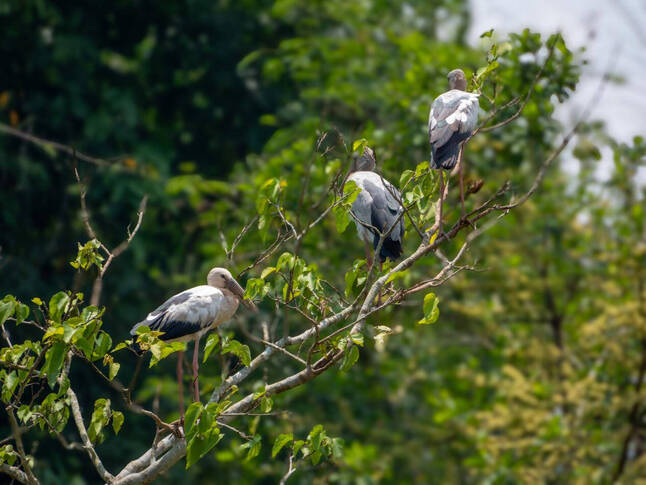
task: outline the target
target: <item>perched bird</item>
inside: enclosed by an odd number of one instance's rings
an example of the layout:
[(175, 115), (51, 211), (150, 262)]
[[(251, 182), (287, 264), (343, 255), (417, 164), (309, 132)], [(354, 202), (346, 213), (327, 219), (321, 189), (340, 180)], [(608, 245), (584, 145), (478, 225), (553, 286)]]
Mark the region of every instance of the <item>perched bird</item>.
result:
[[(478, 99), (479, 94), (466, 92), (467, 84), (464, 72), (460, 69), (454, 69), (447, 75), (450, 90), (437, 97), (432, 103), (429, 116), (428, 129), (431, 148), (431, 168), (436, 169), (444, 169), (449, 170), (453, 169), (458, 161), (462, 145), (471, 135), (477, 124), (479, 105)], [(462, 166), (460, 166), (460, 189), (463, 214), (464, 212), (464, 203), (462, 175)], [(444, 189), (443, 177), (441, 173), (441, 195)]]
[(432, 103), (429, 117), (428, 128), (431, 147), (431, 168), (452, 170), (457, 163), (460, 146), (472, 133), (477, 123), (479, 105), (478, 94), (466, 92), (467, 83), (464, 72), (458, 68), (447, 74), (450, 90), (437, 97)]
[(356, 158), (346, 181), (354, 181), (361, 190), (352, 205), (351, 212), (354, 217), (359, 238), (364, 241), (366, 252), (367, 264), (371, 264), (371, 255), (370, 244), (376, 249), (382, 234), (391, 231), (384, 240), (379, 253), (381, 264), (387, 259), (395, 260), (401, 256), (403, 251), (402, 244), (405, 226), (402, 215), (403, 211), (400, 193), (392, 184), (375, 172), (376, 160), (374, 152), (371, 148), (366, 147), (361, 157)]
[[(254, 311), (258, 311), (252, 301), (244, 299), (244, 290), (232, 276), (227, 269), (216, 267), (209, 271), (207, 278), (207, 285), (201, 285), (184, 291), (173, 296), (149, 314), (146, 319), (134, 325), (130, 332), (133, 337), (140, 326), (148, 326), (151, 330), (163, 332), (159, 339), (168, 342), (185, 342), (194, 341), (194, 350), (192, 366), (193, 374), (193, 385), (195, 401), (199, 401), (198, 366), (198, 352), (200, 338), (207, 333), (231, 318), (235, 313), (240, 302)], [(183, 357), (183, 350), (178, 354), (178, 363), (177, 368), (180, 404), (180, 414), (183, 415), (183, 389), (182, 385), (183, 371), (182, 367)]]

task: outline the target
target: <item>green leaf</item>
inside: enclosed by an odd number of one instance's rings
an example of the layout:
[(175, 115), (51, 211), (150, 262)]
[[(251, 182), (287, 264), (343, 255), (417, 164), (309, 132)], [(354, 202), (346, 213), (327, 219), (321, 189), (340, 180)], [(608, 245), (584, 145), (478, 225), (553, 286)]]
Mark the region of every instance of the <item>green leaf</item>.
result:
[(60, 323), (63, 315), (66, 310), (68, 305), (70, 302), (70, 298), (68, 294), (64, 292), (58, 292), (50, 298), (49, 306), (49, 310), (50, 318), (55, 322)]
[(44, 304), (42, 300), (40, 298), (36, 297), (33, 297), (31, 301), (35, 304), (39, 306), (42, 306)]
[(284, 268), (289, 269), (293, 268), (294, 262), (294, 255), (287, 251), (282, 253), (278, 259), (276, 267), (277, 270), (280, 270)]
[(359, 355), (359, 351), (356, 345), (352, 345), (349, 350), (347, 350), (344, 356), (340, 369), (342, 372), (346, 372), (348, 370), (358, 361)]
[(261, 436), (257, 434), (254, 438), (240, 447), (243, 449), (248, 448), (248, 452), (246, 457), (244, 461), (249, 461), (254, 458), (260, 453), (261, 447)]
[(247, 282), (244, 297), (247, 299), (263, 298), (267, 294), (269, 290), (269, 285), (265, 284), (264, 280), (260, 278), (250, 278)]
[(186, 467), (187, 469), (195, 463), (205, 455), (221, 440), (223, 436), (220, 432), (219, 428), (213, 423), (205, 430), (201, 433), (194, 436), (187, 445), (187, 456)]
[(66, 345), (62, 342), (56, 342), (47, 351), (45, 355), (45, 363), (43, 366), (42, 371), (47, 374), (47, 379), (49, 386), (53, 389), (63, 364), (66, 351)]
[(94, 410), (92, 415), (90, 424), (88, 427), (88, 435), (91, 441), (94, 442), (100, 437), (102, 428), (108, 424), (111, 414), (110, 405), (111, 403), (109, 399), (102, 398), (95, 401)]
[(343, 233), (346, 229), (350, 222), (350, 218), (349, 211), (344, 204), (340, 204), (335, 206), (332, 210), (334, 215), (336, 228), (339, 233)]
[(325, 435), (324, 429), (322, 425), (318, 424), (319, 425), (314, 426), (308, 435), (307, 439), (310, 447), (314, 450), (318, 450), (320, 448), (321, 442)]
[(150, 346), (150, 350), (152, 355), (149, 367), (150, 368), (157, 364), (161, 360), (167, 357), (173, 353), (181, 350), (185, 350), (186, 346), (186, 342), (173, 342), (169, 343), (159, 340)]
[(404, 170), (401, 175), (400, 178), (399, 182), (399, 186), (403, 188), (412, 178), (415, 174), (412, 170)]
[(101, 269), (104, 258), (98, 251), (101, 246), (100, 242), (93, 238), (82, 246), (78, 242), (78, 250), (76, 259), (69, 264), (76, 269), (88, 270), (92, 265), (96, 265), (100, 269)]
[(486, 66), (479, 68), (476, 73), (476, 80), (480, 80), (499, 67), (499, 65), (500, 65), (498, 61), (493, 61)]
[(231, 353), (239, 357), (242, 362), (245, 366), (249, 366), (251, 361), (251, 355), (249, 347), (235, 340), (231, 339), (223, 343), (222, 349), (222, 353)]
[(2, 390), (2, 398), (4, 402), (9, 402), (20, 380), (16, 371), (11, 371), (4, 379)]
[(30, 406), (25, 404), (25, 405), (20, 406), (16, 413), (19, 419), (23, 424), (27, 424), (27, 423), (30, 419), (32, 417), (33, 413), (30, 407)]
[(207, 338), (204, 351), (203, 363), (205, 363), (213, 350), (218, 344), (220, 339), (218, 333), (212, 332)]
[(192, 436), (194, 426), (198, 417), (201, 415), (203, 408), (202, 404), (199, 402), (194, 402), (187, 408), (185, 415), (184, 426), (186, 437), (188, 442)]
[(272, 448), (272, 458), (275, 458), (282, 448), (293, 440), (293, 433), (288, 433), (286, 434), (280, 434), (276, 439)]
[(0, 463), (6, 463), (11, 466), (14, 464), (18, 457), (17, 453), (13, 449), (12, 445), (8, 444), (0, 447)]
[(14, 301), (7, 301), (0, 304), (0, 325), (4, 324), (7, 319), (13, 315), (16, 304)]
[(310, 458), (312, 465), (316, 465), (319, 463), (322, 456), (322, 454), (320, 450), (316, 450), (318, 451), (314, 451), (311, 455)]
[(267, 396), (262, 396), (260, 404), (260, 408), (263, 413), (269, 413), (271, 410), (273, 406), (273, 401), (271, 397)]
[(352, 147), (352, 151), (355, 152), (359, 152), (361, 155), (368, 144), (368, 143), (367, 139), (363, 138), (354, 141)]
[(132, 341), (128, 340), (127, 341), (121, 342), (114, 347), (111, 351), (111, 353), (114, 353), (118, 351), (128, 347), (130, 344), (131, 346)]
[(81, 313), (81, 317), (86, 324), (102, 316), (104, 309), (100, 309), (95, 306), (91, 305), (84, 308)]
[(428, 161), (424, 161), (418, 164), (417, 165), (415, 171), (415, 176), (418, 177), (422, 176), (425, 173), (430, 169)]
[(340, 438), (333, 438), (331, 441), (330, 446), (330, 450), (333, 458), (337, 459), (341, 459), (343, 456), (343, 452), (344, 440)]
[(439, 300), (434, 293), (432, 292), (425, 295), (423, 304), (424, 318), (417, 323), (425, 325), (434, 323), (438, 320), (439, 316)]
[(296, 456), (297, 454), (305, 444), (305, 441), (303, 440), (295, 440), (293, 444), (293, 455)]
[(493, 33), (495, 29), (494, 30), (493, 28), (489, 30), (484, 32), (480, 35), (480, 38), (488, 38), (492, 37)]
[(361, 191), (361, 190), (358, 186), (354, 180), (350, 180), (345, 183), (343, 188), (343, 192), (344, 196), (343, 204), (348, 208), (350, 208), (352, 204), (356, 199)]
[(124, 420), (124, 416), (122, 412), (118, 411), (113, 411), (112, 416), (112, 424), (115, 434), (118, 434), (123, 424)]
[(276, 271), (276, 268), (271, 266), (266, 268), (262, 271), (261, 276), (260, 278), (263, 280), (272, 273)]
[(120, 363), (119, 363), (114, 362), (109, 365), (109, 376), (108, 376), (110, 381), (113, 380), (116, 376), (120, 368)]
[(97, 336), (95, 341), (93, 354), (92, 356), (92, 360), (97, 360), (103, 358), (112, 346), (112, 340), (110, 336), (105, 332), (101, 331)]
[(358, 333), (351, 333), (349, 338), (353, 341), (352, 342), (359, 346), (363, 347), (364, 343), (364, 338), (363, 334), (356, 332)]
[(83, 327), (76, 327), (72, 326), (67, 323), (63, 324), (63, 340), (66, 344), (71, 342), (75, 335), (79, 333), (83, 333), (84, 329)]

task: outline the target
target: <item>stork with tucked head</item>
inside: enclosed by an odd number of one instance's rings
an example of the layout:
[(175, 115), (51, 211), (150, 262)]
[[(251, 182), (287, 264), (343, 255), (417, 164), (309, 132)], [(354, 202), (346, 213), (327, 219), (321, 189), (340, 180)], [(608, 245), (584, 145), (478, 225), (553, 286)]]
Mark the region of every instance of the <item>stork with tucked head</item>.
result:
[(405, 227), (402, 215), (401, 194), (393, 185), (375, 172), (376, 162), (374, 151), (366, 146), (362, 155), (354, 161), (350, 174), (346, 180), (353, 180), (361, 190), (352, 205), (351, 211), (354, 217), (359, 238), (363, 240), (365, 245), (367, 264), (371, 265), (371, 255), (370, 244), (376, 249), (382, 234), (391, 231), (383, 242), (379, 254), (381, 264), (387, 259), (395, 260), (400, 257), (403, 251), (402, 244)]
[[(479, 105), (478, 99), (479, 94), (466, 92), (467, 84), (464, 72), (460, 69), (454, 69), (447, 75), (450, 90), (437, 97), (432, 103), (429, 116), (428, 129), (431, 148), (431, 168), (442, 170), (452, 170), (458, 161), (462, 145), (472, 134), (477, 124)], [(464, 215), (464, 202), (462, 172), (462, 163), (460, 167), (460, 188), (462, 207), (462, 212)], [(443, 190), (443, 175), (440, 171), (441, 183), (441, 195)]]
[[(194, 287), (173, 296), (149, 314), (146, 319), (134, 325), (130, 332), (133, 337), (140, 326), (148, 326), (151, 330), (163, 332), (159, 339), (168, 342), (185, 342), (194, 341), (194, 350), (192, 363), (194, 399), (199, 402), (198, 363), (198, 352), (200, 338), (207, 333), (228, 320), (234, 315), (240, 302), (252, 310), (258, 311), (252, 301), (244, 299), (244, 291), (228, 270), (223, 268), (215, 267), (209, 271), (207, 278), (207, 284)], [(183, 414), (183, 389), (182, 385), (183, 371), (182, 367), (183, 357), (183, 350), (178, 354), (178, 364), (177, 368), (180, 404), (180, 414)]]

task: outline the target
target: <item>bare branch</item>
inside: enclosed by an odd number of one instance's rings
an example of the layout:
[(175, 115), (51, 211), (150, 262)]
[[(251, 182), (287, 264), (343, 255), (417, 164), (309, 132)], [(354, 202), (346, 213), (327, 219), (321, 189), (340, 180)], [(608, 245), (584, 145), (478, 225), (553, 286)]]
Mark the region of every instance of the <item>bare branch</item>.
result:
[(21, 470), (17, 467), (9, 465), (5, 463), (0, 463), (0, 472), (4, 473), (10, 477), (14, 480), (16, 480), (21, 483), (26, 484), (30, 483), (27, 474)]
[(114, 478), (105, 468), (91, 442), (84, 424), (77, 396), (70, 386), (67, 391), (67, 395), (70, 400), (70, 409), (75, 423), (82, 441), (83, 445), (100, 477), (106, 482), (110, 483)]
[(293, 453), (290, 453), (288, 460), (288, 469), (284, 476), (280, 479), (279, 485), (284, 485), (288, 482), (287, 481), (296, 470), (296, 468), (294, 465), (294, 457)]
[[(140, 202), (137, 214), (137, 221), (132, 233), (128, 228), (127, 233), (127, 238), (118, 245), (111, 251), (109, 250), (101, 243), (101, 247), (107, 254), (107, 259), (101, 268), (94, 282), (90, 303), (91, 305), (98, 306), (100, 301), (103, 285), (103, 279), (113, 260), (125, 251), (128, 247), (141, 226), (145, 212), (148, 197), (146, 194)], [(84, 202), (84, 196), (80, 199)], [(88, 221), (88, 228), (91, 229)]]
[(226, 254), (229, 261), (233, 261), (234, 252), (237, 246), (252, 226), (256, 223), (259, 218), (257, 214), (252, 218), (252, 220), (248, 222), (236, 236), (232, 244), (230, 249), (225, 249)]
[(119, 160), (125, 158), (125, 156), (116, 158), (112, 161), (87, 155), (77, 151), (72, 147), (56, 142), (44, 139), (17, 129), (3, 123), (0, 123), (0, 133), (4, 133), (21, 139), (40, 146), (46, 149), (53, 149), (57, 151), (63, 152), (69, 155), (74, 155), (79, 159), (98, 166), (108, 166), (112, 165)]
[[(82, 220), (86, 228), (86, 230), (90, 239), (97, 239), (96, 233), (92, 227), (86, 203), (86, 197), (87, 189), (80, 179), (79, 173), (77, 168), (75, 164), (74, 169), (74, 173), (78, 184), (80, 188), (80, 194), (81, 214)], [(75, 156), (79, 155), (73, 152)], [(108, 249), (104, 248), (106, 251)]]
[(5, 409), (9, 418), (12, 436), (16, 445), (16, 450), (18, 454), (22, 468), (23, 468), (26, 479), (25, 483), (32, 485), (36, 485), (40, 483), (33, 473), (29, 464), (29, 462), (24, 449), (22, 438), (23, 431), (19, 425), (14, 414), (11, 404), (8, 404)]
[(4, 323), (1, 325), (3, 338), (5, 339), (9, 348), (13, 348), (12, 342), (11, 342), (9, 333), (7, 329), (5, 327)]
[(252, 340), (272, 348), (284, 354), (303, 365), (307, 367), (307, 363), (302, 359), (296, 355), (290, 352), (286, 349), (267, 340), (268, 339), (258, 337), (254, 335), (241, 325), (240, 327), (243, 334), (248, 338)]

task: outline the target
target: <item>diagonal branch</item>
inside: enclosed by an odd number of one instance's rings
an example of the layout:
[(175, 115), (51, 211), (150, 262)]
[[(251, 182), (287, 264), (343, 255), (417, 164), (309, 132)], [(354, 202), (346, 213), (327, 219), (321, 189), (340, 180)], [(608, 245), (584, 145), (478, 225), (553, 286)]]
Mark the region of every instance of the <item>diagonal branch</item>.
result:
[(24, 484), (29, 484), (29, 479), (26, 473), (21, 470), (17, 467), (9, 465), (5, 463), (0, 463), (0, 472), (5, 474), (12, 478), (12, 479)]
[(70, 409), (75, 423), (82, 441), (83, 447), (88, 454), (96, 470), (104, 481), (110, 483), (114, 478), (105, 468), (90, 440), (87, 430), (84, 424), (77, 396), (70, 386), (67, 391), (67, 395), (70, 400)]

